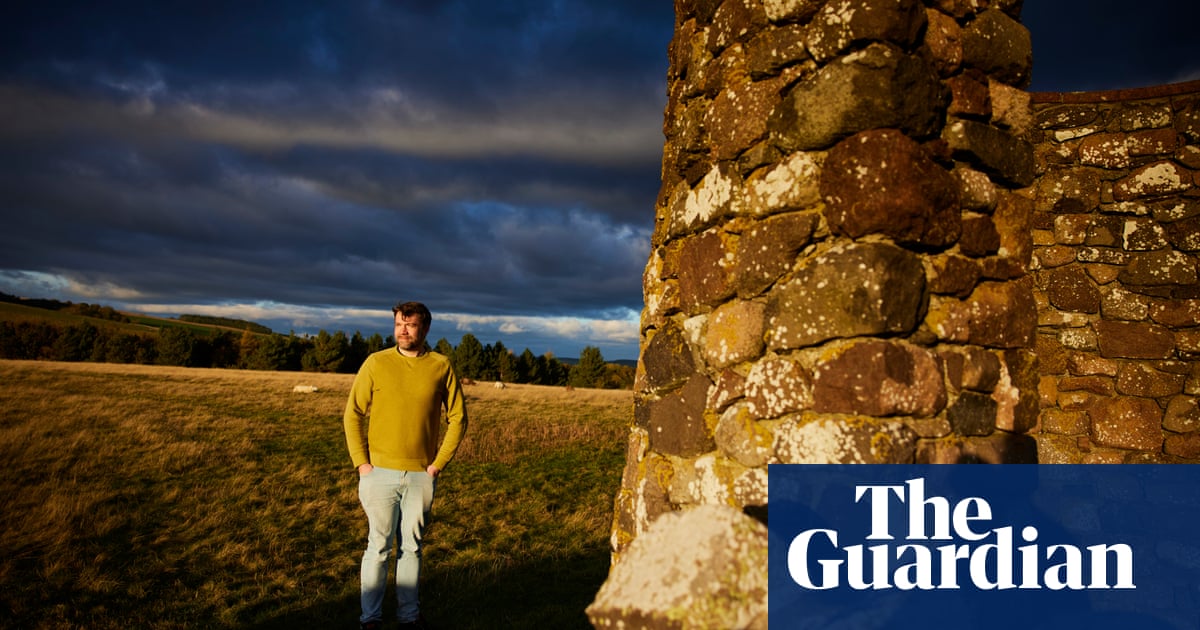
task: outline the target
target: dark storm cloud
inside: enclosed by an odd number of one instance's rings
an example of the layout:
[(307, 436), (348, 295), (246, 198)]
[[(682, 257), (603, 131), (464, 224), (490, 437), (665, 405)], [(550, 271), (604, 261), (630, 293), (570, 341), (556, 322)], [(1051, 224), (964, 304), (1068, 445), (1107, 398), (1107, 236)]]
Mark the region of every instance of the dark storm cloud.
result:
[[(257, 320), (279, 330), (355, 330), (388, 334), (388, 307), (397, 297), (424, 299), (437, 314), (434, 336), (455, 340), (468, 330), (484, 341), (572, 356), (585, 344), (600, 346), (608, 358), (635, 358), (642, 281), (659, 182), (668, 44), (674, 24), (672, 2), (636, 0), (377, 2), (22, 2), (0, 9), (0, 291), (100, 303), (161, 313), (200, 312)], [(1196, 67), (1182, 29), (1196, 9), (1152, 0), (1133, 8), (1113, 2), (1028, 0), (1024, 10), (1035, 45), (1034, 90), (1128, 87), (1183, 78)]]

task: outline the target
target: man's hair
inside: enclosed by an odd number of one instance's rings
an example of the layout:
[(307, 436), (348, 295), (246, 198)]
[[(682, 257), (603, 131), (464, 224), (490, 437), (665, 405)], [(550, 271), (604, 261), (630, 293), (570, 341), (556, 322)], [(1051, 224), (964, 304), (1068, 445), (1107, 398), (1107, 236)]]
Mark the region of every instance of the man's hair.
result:
[(392, 311), (394, 316), (398, 313), (402, 314), (405, 319), (414, 316), (419, 316), (422, 328), (429, 329), (432, 319), (431, 313), (425, 305), (419, 302), (411, 302), (400, 303), (393, 307)]

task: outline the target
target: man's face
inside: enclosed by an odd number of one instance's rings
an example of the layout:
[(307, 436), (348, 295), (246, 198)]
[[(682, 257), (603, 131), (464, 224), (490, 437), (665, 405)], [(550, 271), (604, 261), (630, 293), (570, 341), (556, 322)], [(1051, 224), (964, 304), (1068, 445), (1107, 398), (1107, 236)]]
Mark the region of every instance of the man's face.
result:
[(406, 317), (400, 312), (395, 314), (394, 336), (398, 347), (401, 351), (410, 352), (419, 352), (423, 347), (428, 330), (422, 326), (420, 315), (413, 315)]

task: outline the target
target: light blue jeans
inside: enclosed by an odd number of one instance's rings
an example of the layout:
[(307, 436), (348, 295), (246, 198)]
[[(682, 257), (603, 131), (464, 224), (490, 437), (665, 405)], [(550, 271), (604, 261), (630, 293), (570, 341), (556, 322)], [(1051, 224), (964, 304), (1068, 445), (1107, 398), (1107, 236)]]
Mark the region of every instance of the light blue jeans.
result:
[(397, 618), (402, 622), (416, 621), (419, 613), (418, 584), (420, 569), (420, 550), (423, 528), (432, 504), (435, 481), (427, 472), (401, 471), (376, 467), (370, 472), (359, 477), (359, 498), (368, 519), (368, 544), (361, 563), (361, 621), (382, 620), (384, 596), (387, 589), (388, 561), (399, 533), (400, 544), (396, 552), (396, 566), (395, 589), (398, 603)]

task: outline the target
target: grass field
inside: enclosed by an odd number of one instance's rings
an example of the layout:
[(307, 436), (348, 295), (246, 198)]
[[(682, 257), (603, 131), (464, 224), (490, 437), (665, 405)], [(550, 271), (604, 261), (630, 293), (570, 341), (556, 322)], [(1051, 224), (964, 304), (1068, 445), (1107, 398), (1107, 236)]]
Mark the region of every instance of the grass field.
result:
[[(173, 368), (130, 365), (0, 361), (0, 628), (357, 628), (358, 566), (365, 540), (365, 521), (356, 498), (356, 478), (346, 453), (340, 417), (353, 375)], [(632, 403), (630, 390), (592, 390), (513, 385), (501, 390), (477, 384), (467, 388), (470, 427), (456, 459), (440, 478), (423, 556), (422, 595), (424, 613), (434, 628), (589, 628), (583, 611), (606, 577), (612, 500), (619, 482)], [(316, 394), (292, 393), (296, 384), (317, 385)]]

